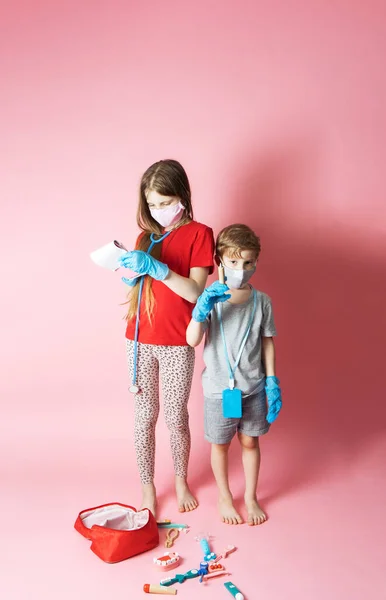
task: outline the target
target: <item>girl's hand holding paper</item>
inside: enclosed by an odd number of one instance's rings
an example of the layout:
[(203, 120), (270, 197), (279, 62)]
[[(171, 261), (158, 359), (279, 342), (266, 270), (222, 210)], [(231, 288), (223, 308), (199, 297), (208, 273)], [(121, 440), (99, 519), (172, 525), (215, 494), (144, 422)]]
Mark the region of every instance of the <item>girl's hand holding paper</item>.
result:
[[(130, 269), (140, 275), (148, 275), (157, 280), (161, 281), (165, 279), (169, 273), (169, 269), (167, 265), (155, 259), (145, 252), (138, 250), (130, 251), (124, 254), (119, 258), (119, 262), (122, 267)], [(133, 285), (136, 283), (131, 279), (127, 279), (123, 278), (123, 281), (129, 285)]]
[(226, 293), (229, 289), (227, 285), (223, 284), (216, 280), (212, 285), (205, 289), (198, 299), (195, 308), (193, 309), (192, 316), (193, 320), (197, 322), (204, 322), (217, 302), (224, 302), (232, 296)]

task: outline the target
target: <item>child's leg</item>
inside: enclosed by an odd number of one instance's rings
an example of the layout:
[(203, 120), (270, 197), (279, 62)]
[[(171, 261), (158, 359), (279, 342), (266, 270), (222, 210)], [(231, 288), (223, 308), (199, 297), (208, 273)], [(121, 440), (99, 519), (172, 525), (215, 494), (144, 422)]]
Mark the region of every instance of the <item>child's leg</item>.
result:
[[(136, 394), (134, 398), (134, 437), (137, 463), (142, 485), (142, 501), (141, 508), (148, 508), (155, 516), (156, 510), (156, 492), (154, 484), (155, 442), (155, 429), (159, 411), (159, 376), (158, 361), (154, 355), (152, 345), (138, 344), (138, 362), (137, 381), (140, 388), (140, 393)], [(127, 353), (130, 381), (133, 374), (133, 350), (134, 344), (131, 340), (127, 340)]]
[(261, 459), (259, 443), (259, 438), (245, 435), (244, 433), (238, 432), (238, 435), (242, 449), (242, 459), (245, 477), (245, 500), (248, 516), (247, 520), (249, 525), (258, 525), (266, 521), (267, 517), (257, 501), (256, 494)]
[(170, 443), (174, 466), (176, 491), (179, 510), (183, 512), (193, 510), (197, 507), (197, 503), (188, 486), (187, 478), (191, 441), (189, 425), (188, 404), (192, 381), (195, 356), (194, 349), (188, 346), (157, 346), (157, 356), (159, 360), (163, 395), (164, 399), (164, 409), (165, 421), (170, 433)]
[(230, 443), (225, 444), (211, 444), (211, 464), (219, 492), (219, 509), (223, 522), (229, 524), (238, 524), (242, 523), (242, 518), (237, 512), (233, 504), (233, 498), (230, 490), (228, 476), (228, 452)]

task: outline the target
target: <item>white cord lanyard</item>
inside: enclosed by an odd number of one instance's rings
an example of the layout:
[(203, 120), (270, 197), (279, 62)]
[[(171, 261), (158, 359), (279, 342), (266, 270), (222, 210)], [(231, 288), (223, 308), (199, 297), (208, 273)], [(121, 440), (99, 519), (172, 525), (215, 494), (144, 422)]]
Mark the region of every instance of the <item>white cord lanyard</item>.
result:
[(240, 361), (241, 357), (243, 351), (251, 329), (255, 315), (256, 311), (257, 303), (257, 293), (255, 289), (253, 289), (253, 304), (252, 313), (245, 333), (242, 339), (238, 353), (235, 362), (233, 370), (230, 361), (227, 346), (224, 328), (222, 317), (222, 304), (218, 303), (216, 307), (219, 319), (220, 327), (222, 338), (225, 357), (227, 364), (228, 371), (229, 375), (229, 389), (233, 390), (235, 383), (235, 373)]

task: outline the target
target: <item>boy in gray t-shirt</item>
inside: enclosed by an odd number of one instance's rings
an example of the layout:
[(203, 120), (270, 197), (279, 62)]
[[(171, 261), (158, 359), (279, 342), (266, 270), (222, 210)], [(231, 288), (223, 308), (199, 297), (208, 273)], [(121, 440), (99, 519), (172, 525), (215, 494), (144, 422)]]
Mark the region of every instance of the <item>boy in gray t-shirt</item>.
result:
[(190, 346), (198, 346), (205, 334), (204, 359), (205, 367), (202, 378), (205, 401), (204, 405), (205, 437), (212, 444), (211, 463), (219, 491), (219, 509), (223, 522), (230, 524), (242, 524), (242, 519), (234, 507), (228, 479), (228, 449), (236, 432), (241, 445), (246, 487), (244, 495), (249, 525), (262, 524), (267, 518), (257, 500), (256, 493), (260, 463), (259, 436), (267, 432), (271, 423), (276, 419), (282, 405), (279, 381), (275, 375), (275, 350), (272, 337), (276, 335), (271, 300), (267, 295), (255, 289), (247, 283), (255, 271), (260, 251), (260, 240), (248, 226), (238, 224), (227, 227), (219, 233), (216, 243), (216, 260), (225, 273), (226, 285), (217, 281), (206, 289), (198, 299), (187, 332), (187, 341)]

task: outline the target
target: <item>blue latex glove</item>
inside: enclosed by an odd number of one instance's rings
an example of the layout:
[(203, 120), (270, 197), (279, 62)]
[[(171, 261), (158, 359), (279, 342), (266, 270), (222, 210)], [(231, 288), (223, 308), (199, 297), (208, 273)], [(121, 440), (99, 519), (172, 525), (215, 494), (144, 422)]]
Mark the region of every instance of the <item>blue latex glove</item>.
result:
[(127, 285), (131, 287), (133, 287), (137, 284), (136, 283), (141, 279), (136, 277), (130, 278), (128, 278), (122, 277), (122, 281)]
[(157, 280), (164, 280), (167, 276), (169, 272), (168, 266), (154, 258), (150, 255), (142, 251), (136, 250), (123, 254), (118, 260), (122, 267), (128, 268), (141, 275), (149, 275)]
[(229, 289), (227, 285), (223, 284), (216, 280), (212, 285), (205, 289), (198, 299), (196, 305), (193, 310), (192, 315), (193, 320), (197, 322), (204, 322), (217, 302), (225, 302), (232, 295), (226, 293)]
[(265, 392), (266, 392), (268, 408), (268, 413), (266, 418), (269, 423), (273, 423), (276, 419), (282, 407), (281, 390), (279, 384), (280, 382), (278, 378), (274, 376), (267, 376), (266, 379)]

